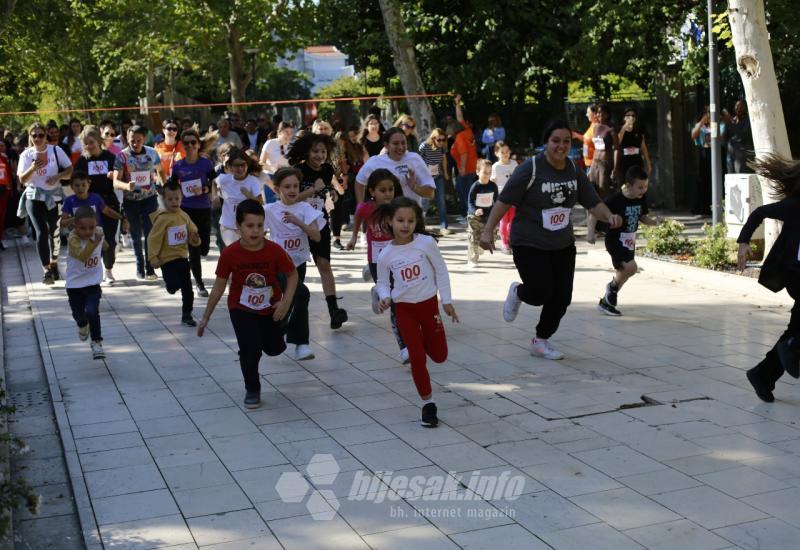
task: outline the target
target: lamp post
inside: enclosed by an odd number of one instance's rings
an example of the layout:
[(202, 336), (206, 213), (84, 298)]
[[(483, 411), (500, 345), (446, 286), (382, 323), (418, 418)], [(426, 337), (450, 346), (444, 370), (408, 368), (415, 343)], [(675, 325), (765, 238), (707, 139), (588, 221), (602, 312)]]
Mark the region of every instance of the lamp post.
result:
[(719, 83), (717, 49), (716, 41), (713, 32), (713, 0), (707, 0), (708, 21), (709, 67), (709, 83), (710, 99), (709, 103), (710, 119), (711, 154), (712, 196), (712, 223), (716, 224), (722, 222), (722, 202), (724, 193), (722, 179), (721, 138), (719, 120)]
[(248, 48), (244, 50), (246, 54), (251, 55), (251, 71), (252, 79), (251, 77), (252, 91), (251, 100), (255, 100), (257, 87), (256, 86), (256, 57), (260, 50), (259, 48)]

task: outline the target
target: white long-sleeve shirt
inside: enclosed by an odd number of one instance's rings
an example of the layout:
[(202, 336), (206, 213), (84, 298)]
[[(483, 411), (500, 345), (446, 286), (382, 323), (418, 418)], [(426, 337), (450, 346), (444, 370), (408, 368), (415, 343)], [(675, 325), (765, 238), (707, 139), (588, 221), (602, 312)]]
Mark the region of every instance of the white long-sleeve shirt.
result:
[[(376, 286), (379, 297), (383, 299), (391, 298), (393, 302), (418, 303), (434, 297), (438, 291), (443, 305), (452, 303), (448, 269), (435, 241), (431, 236), (416, 234), (411, 242), (404, 245), (389, 244), (379, 255), (377, 262), (378, 280)], [(393, 282), (390, 288), (390, 274)]]

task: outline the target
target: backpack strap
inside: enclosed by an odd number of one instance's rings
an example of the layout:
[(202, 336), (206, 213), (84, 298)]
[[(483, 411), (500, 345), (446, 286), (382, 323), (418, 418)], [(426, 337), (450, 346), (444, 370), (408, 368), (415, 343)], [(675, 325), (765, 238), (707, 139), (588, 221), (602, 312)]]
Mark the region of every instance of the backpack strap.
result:
[(531, 160), (532, 168), (531, 177), (526, 187), (525, 194), (529, 191), (533, 184), (536, 176), (536, 156), (538, 155), (532, 155)]

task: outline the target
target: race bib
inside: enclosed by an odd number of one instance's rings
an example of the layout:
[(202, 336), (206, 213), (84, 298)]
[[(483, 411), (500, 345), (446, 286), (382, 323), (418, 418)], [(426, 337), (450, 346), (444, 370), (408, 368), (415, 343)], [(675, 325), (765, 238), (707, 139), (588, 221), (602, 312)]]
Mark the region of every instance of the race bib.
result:
[(252, 310), (261, 311), (270, 307), (271, 306), (272, 290), (271, 286), (256, 288), (248, 286), (243, 286), (239, 303), (244, 306)]
[(592, 139), (595, 149), (595, 151), (603, 151), (607, 148), (605, 146), (605, 142), (604, 138), (596, 137)]
[(437, 163), (437, 165), (428, 165), (429, 172), (432, 177), (435, 177), (439, 175), (440, 171), (440, 167)]
[(619, 239), (623, 246), (631, 251), (635, 251), (636, 239), (636, 231), (631, 233), (621, 233)]
[(168, 245), (171, 246), (181, 245), (187, 243), (188, 239), (188, 235), (187, 228), (186, 224), (183, 224), (179, 226), (171, 226), (167, 228), (167, 233)]
[(195, 194), (198, 190), (202, 191), (202, 180), (198, 178), (199, 179), (185, 180), (181, 180), (180, 182), (182, 190), (184, 196), (187, 197), (195, 196)]
[(92, 176), (99, 175), (107, 176), (109, 170), (107, 161), (88, 161), (88, 175)]
[(309, 204), (316, 210), (323, 211), (325, 204), (325, 199), (314, 196), (308, 199)]
[(377, 263), (378, 257), (379, 255), (386, 247), (391, 241), (382, 241), (372, 240), (370, 247), (371, 258), (373, 263)]
[[(87, 273), (96, 269), (100, 267), (101, 263), (101, 257), (99, 254), (95, 253), (85, 261), (82, 270), (83, 273)], [(98, 249), (103, 249), (99, 245)]]
[(637, 147), (627, 147), (623, 149), (623, 154), (626, 156), (634, 155), (638, 155), (640, 151), (641, 150)]
[(542, 211), (543, 225), (545, 229), (552, 231), (562, 230), (568, 226), (570, 222), (571, 209), (562, 207), (557, 207), (548, 209)]
[(308, 260), (309, 254), (309, 246), (308, 239), (303, 236), (288, 236), (280, 239), (279, 243), (292, 260), (295, 265), (299, 265)]
[(493, 206), (494, 197), (494, 193), (477, 193), (475, 203), (477, 207), (482, 208), (487, 208)]
[(394, 283), (401, 288), (407, 288), (422, 283), (429, 277), (423, 273), (422, 267), (422, 263), (425, 259), (422, 253), (417, 253), (410, 259), (400, 260), (394, 263), (391, 267), (394, 277)]
[(131, 173), (130, 177), (136, 188), (149, 188), (151, 184), (151, 173), (148, 171), (136, 171)]

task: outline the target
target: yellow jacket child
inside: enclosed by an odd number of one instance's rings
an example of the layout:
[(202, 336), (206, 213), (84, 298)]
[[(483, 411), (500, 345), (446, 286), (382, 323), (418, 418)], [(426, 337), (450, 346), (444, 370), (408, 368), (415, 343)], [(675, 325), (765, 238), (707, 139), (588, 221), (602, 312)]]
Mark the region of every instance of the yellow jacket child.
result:
[(148, 260), (155, 269), (173, 260), (188, 258), (188, 244), (199, 246), (201, 242), (196, 225), (191, 220), (189, 216), (182, 209), (172, 210), (160, 209), (150, 215), (153, 225), (147, 239), (148, 249)]

